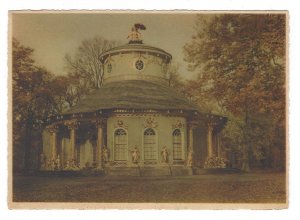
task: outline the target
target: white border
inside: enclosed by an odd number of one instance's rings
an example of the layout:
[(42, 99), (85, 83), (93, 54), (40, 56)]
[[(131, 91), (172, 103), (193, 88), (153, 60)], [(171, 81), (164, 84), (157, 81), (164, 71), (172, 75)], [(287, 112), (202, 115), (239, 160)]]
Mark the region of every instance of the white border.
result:
[[(299, 193), (300, 184), (299, 180), (300, 174), (299, 170), (300, 164), (300, 145), (298, 136), (300, 131), (300, 118), (299, 98), (296, 94), (300, 94), (298, 82), (300, 82), (299, 76), (300, 72), (299, 64), (300, 52), (299, 42), (300, 20), (299, 1), (295, 0), (213, 0), (206, 1), (194, 0), (154, 0), (150, 1), (140, 0), (114, 0), (108, 1), (86, 0), (76, 0), (72, 1), (68, 0), (7, 0), (1, 2), (0, 11), (1, 18), (0, 23), (1, 32), (0, 37), (0, 65), (2, 79), (0, 81), (0, 98), (1, 104), (0, 113), (1, 127), (0, 150), (0, 213), (1, 219), (41, 219), (46, 220), (61, 219), (65, 218), (74, 220), (81, 219), (119, 219), (127, 218), (132, 220), (137, 219), (152, 219), (156, 218), (173, 219), (193, 219), (210, 218), (223, 220), (248, 219), (299, 219), (300, 191)], [(245, 210), (225, 211), (133, 211), (114, 211), (116, 210), (103, 211), (57, 210), (59, 211), (39, 210), (32, 211), (20, 210), (9, 211), (7, 207), (7, 109), (7, 34), (8, 10), (15, 10), (18, 9), (33, 9), (37, 10), (42, 9), (145, 9), (149, 10), (154, 9), (181, 9), (204, 10), (289, 10), (290, 17), (290, 95), (290, 178), (289, 209), (284, 210), (262, 211)]]

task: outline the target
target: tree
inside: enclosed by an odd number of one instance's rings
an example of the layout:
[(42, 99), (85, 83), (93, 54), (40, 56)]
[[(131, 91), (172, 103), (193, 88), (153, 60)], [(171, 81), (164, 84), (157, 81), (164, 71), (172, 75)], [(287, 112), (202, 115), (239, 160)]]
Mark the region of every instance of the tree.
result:
[[(185, 52), (185, 58), (188, 63), (191, 71), (197, 71), (198, 75), (197, 81), (200, 86), (198, 93), (214, 100), (223, 112), (232, 116), (231, 120), (239, 126), (242, 142), (243, 162), (242, 169), (249, 170), (249, 154), (259, 142), (263, 142), (269, 145), (284, 144), (285, 141), (279, 140), (275, 137), (268, 141), (265, 136), (274, 136), (275, 129), (284, 132), (285, 128), (285, 48), (286, 38), (285, 34), (286, 30), (285, 15), (277, 14), (227, 14), (206, 17), (198, 16), (195, 28), (196, 33), (193, 37), (191, 42), (186, 44), (184, 48)], [(269, 133), (263, 137), (255, 132), (258, 127), (268, 128)], [(280, 135), (283, 140), (285, 135)]]
[(82, 41), (75, 54), (71, 57), (68, 53), (65, 57), (66, 67), (70, 77), (77, 79), (77, 83), (73, 85), (81, 91), (77, 94), (85, 94), (94, 89), (100, 88), (102, 84), (104, 72), (103, 71), (103, 65), (100, 61), (99, 57), (103, 52), (108, 50), (116, 45), (116, 42), (103, 39), (102, 37), (96, 36), (96, 37)]
[(52, 79), (50, 87), (52, 88), (52, 95), (54, 99), (55, 103), (54, 101), (55, 106), (54, 107), (57, 113), (60, 113), (69, 108), (73, 106), (78, 102), (82, 95), (81, 93), (85, 94), (88, 91), (82, 91), (80, 84), (77, 79), (74, 78), (70, 75), (66, 76), (57, 76)]
[(179, 67), (179, 63), (173, 63), (169, 65), (168, 68), (167, 74), (168, 86), (173, 88), (180, 93), (184, 94), (184, 83), (183, 79), (179, 73), (178, 71)]
[(32, 156), (32, 149), (38, 151), (39, 145), (38, 140), (43, 127), (46, 122), (49, 115), (55, 114), (54, 104), (54, 100), (51, 93), (50, 82), (53, 75), (43, 68), (36, 66), (35, 62), (32, 58), (34, 50), (31, 48), (22, 46), (16, 39), (13, 39), (12, 46), (12, 73), (13, 117), (13, 141), (14, 163), (16, 169), (24, 167), (27, 171), (31, 168)]

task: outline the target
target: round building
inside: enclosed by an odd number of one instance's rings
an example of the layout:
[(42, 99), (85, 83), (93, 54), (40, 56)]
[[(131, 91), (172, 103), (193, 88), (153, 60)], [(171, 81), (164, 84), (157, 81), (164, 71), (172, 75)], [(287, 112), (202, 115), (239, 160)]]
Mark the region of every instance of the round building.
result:
[(191, 167), (204, 167), (207, 160), (220, 154), (220, 145), (218, 135), (226, 122), (226, 118), (219, 116), (201, 112), (197, 106), (168, 86), (168, 66), (172, 59), (171, 54), (159, 48), (146, 45), (137, 37), (125, 45), (113, 48), (103, 53), (99, 58), (104, 67), (103, 86), (81, 100), (74, 106), (52, 121), (44, 132), (43, 137), (43, 162), (40, 169), (49, 170), (78, 170), (85, 169), (106, 170), (108, 174), (151, 175), (171, 175), (192, 174)]

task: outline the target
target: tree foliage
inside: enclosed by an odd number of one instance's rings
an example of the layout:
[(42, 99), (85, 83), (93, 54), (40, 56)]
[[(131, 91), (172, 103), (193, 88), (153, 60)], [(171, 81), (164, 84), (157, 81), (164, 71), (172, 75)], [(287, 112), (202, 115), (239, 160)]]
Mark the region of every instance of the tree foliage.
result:
[(38, 155), (41, 151), (42, 139), (42, 131), (48, 122), (51, 116), (55, 116), (67, 109), (73, 106), (85, 95), (91, 91), (101, 86), (103, 79), (103, 68), (99, 58), (100, 54), (112, 47), (115, 43), (103, 39), (98, 37), (88, 40), (84, 40), (79, 47), (74, 57), (67, 55), (66, 59), (68, 74), (55, 76), (44, 68), (37, 65), (33, 58), (34, 49), (22, 45), (15, 39), (13, 39), (12, 46), (12, 70), (13, 122), (13, 136), (14, 166), (15, 170), (22, 169), (29, 170), (36, 166)]
[(22, 46), (16, 39), (13, 39), (12, 46), (12, 86), (13, 104), (13, 134), (14, 158), (20, 167), (24, 166), (26, 170), (29, 169), (32, 149), (38, 151), (39, 146), (35, 138), (41, 131), (49, 116), (50, 115), (56, 114), (57, 110), (54, 107), (54, 99), (52, 94), (51, 83), (52, 75), (46, 70), (36, 65), (32, 57), (34, 50), (31, 48)]
[(97, 36), (91, 39), (87, 39), (82, 41), (75, 54), (72, 56), (68, 54), (65, 56), (66, 66), (67, 71), (70, 77), (71, 77), (77, 80), (72, 83), (74, 83), (73, 92), (77, 92), (77, 96), (81, 94), (85, 94), (94, 89), (100, 88), (102, 84), (104, 74), (103, 69), (103, 65), (100, 61), (99, 57), (103, 52), (108, 50), (113, 47), (116, 46), (116, 42), (103, 39), (102, 37)]
[[(196, 33), (190, 42), (185, 45), (185, 58), (189, 65), (190, 70), (197, 72), (198, 77), (194, 84), (199, 85), (198, 88), (191, 90), (195, 92), (195, 96), (204, 97), (211, 99), (218, 105), (221, 112), (228, 114), (235, 125), (239, 130), (239, 134), (242, 139), (238, 144), (242, 149), (244, 162), (243, 167), (248, 171), (249, 152), (255, 152), (255, 149), (266, 149), (272, 147), (279, 147), (284, 148), (284, 135), (276, 136), (275, 133), (284, 133), (285, 125), (285, 68), (286, 20), (285, 15), (275, 14), (226, 14), (206, 17), (198, 16), (195, 28)], [(231, 137), (232, 145), (236, 145), (234, 135), (228, 130), (226, 136)]]
[(168, 66), (167, 76), (168, 82), (168, 86), (171, 87), (180, 93), (184, 94), (184, 81), (182, 77), (178, 71), (179, 69), (179, 63), (173, 63)]

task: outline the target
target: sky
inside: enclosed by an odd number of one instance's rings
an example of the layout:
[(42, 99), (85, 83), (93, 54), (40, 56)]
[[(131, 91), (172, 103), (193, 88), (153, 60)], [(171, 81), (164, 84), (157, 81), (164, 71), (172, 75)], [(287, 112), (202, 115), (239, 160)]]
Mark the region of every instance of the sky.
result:
[(21, 42), (22, 45), (31, 47), (35, 49), (34, 58), (38, 65), (45, 67), (51, 72), (55, 74), (66, 74), (64, 60), (66, 54), (73, 55), (83, 39), (90, 39), (96, 36), (100, 36), (106, 39), (116, 40), (122, 44), (128, 43), (127, 37), (130, 32), (132, 26), (136, 23), (141, 23), (146, 26), (146, 30), (141, 32), (144, 43), (153, 46), (158, 47), (172, 54), (173, 58), (173, 62), (179, 64), (179, 73), (185, 78), (192, 78), (195, 74), (187, 70), (187, 63), (183, 61), (183, 46), (190, 41), (194, 31), (194, 25), (197, 14), (191, 13), (140, 13), (110, 13), (106, 12), (98, 13), (48, 13), (26, 13), (13, 13), (11, 17), (12, 21), (12, 36)]

